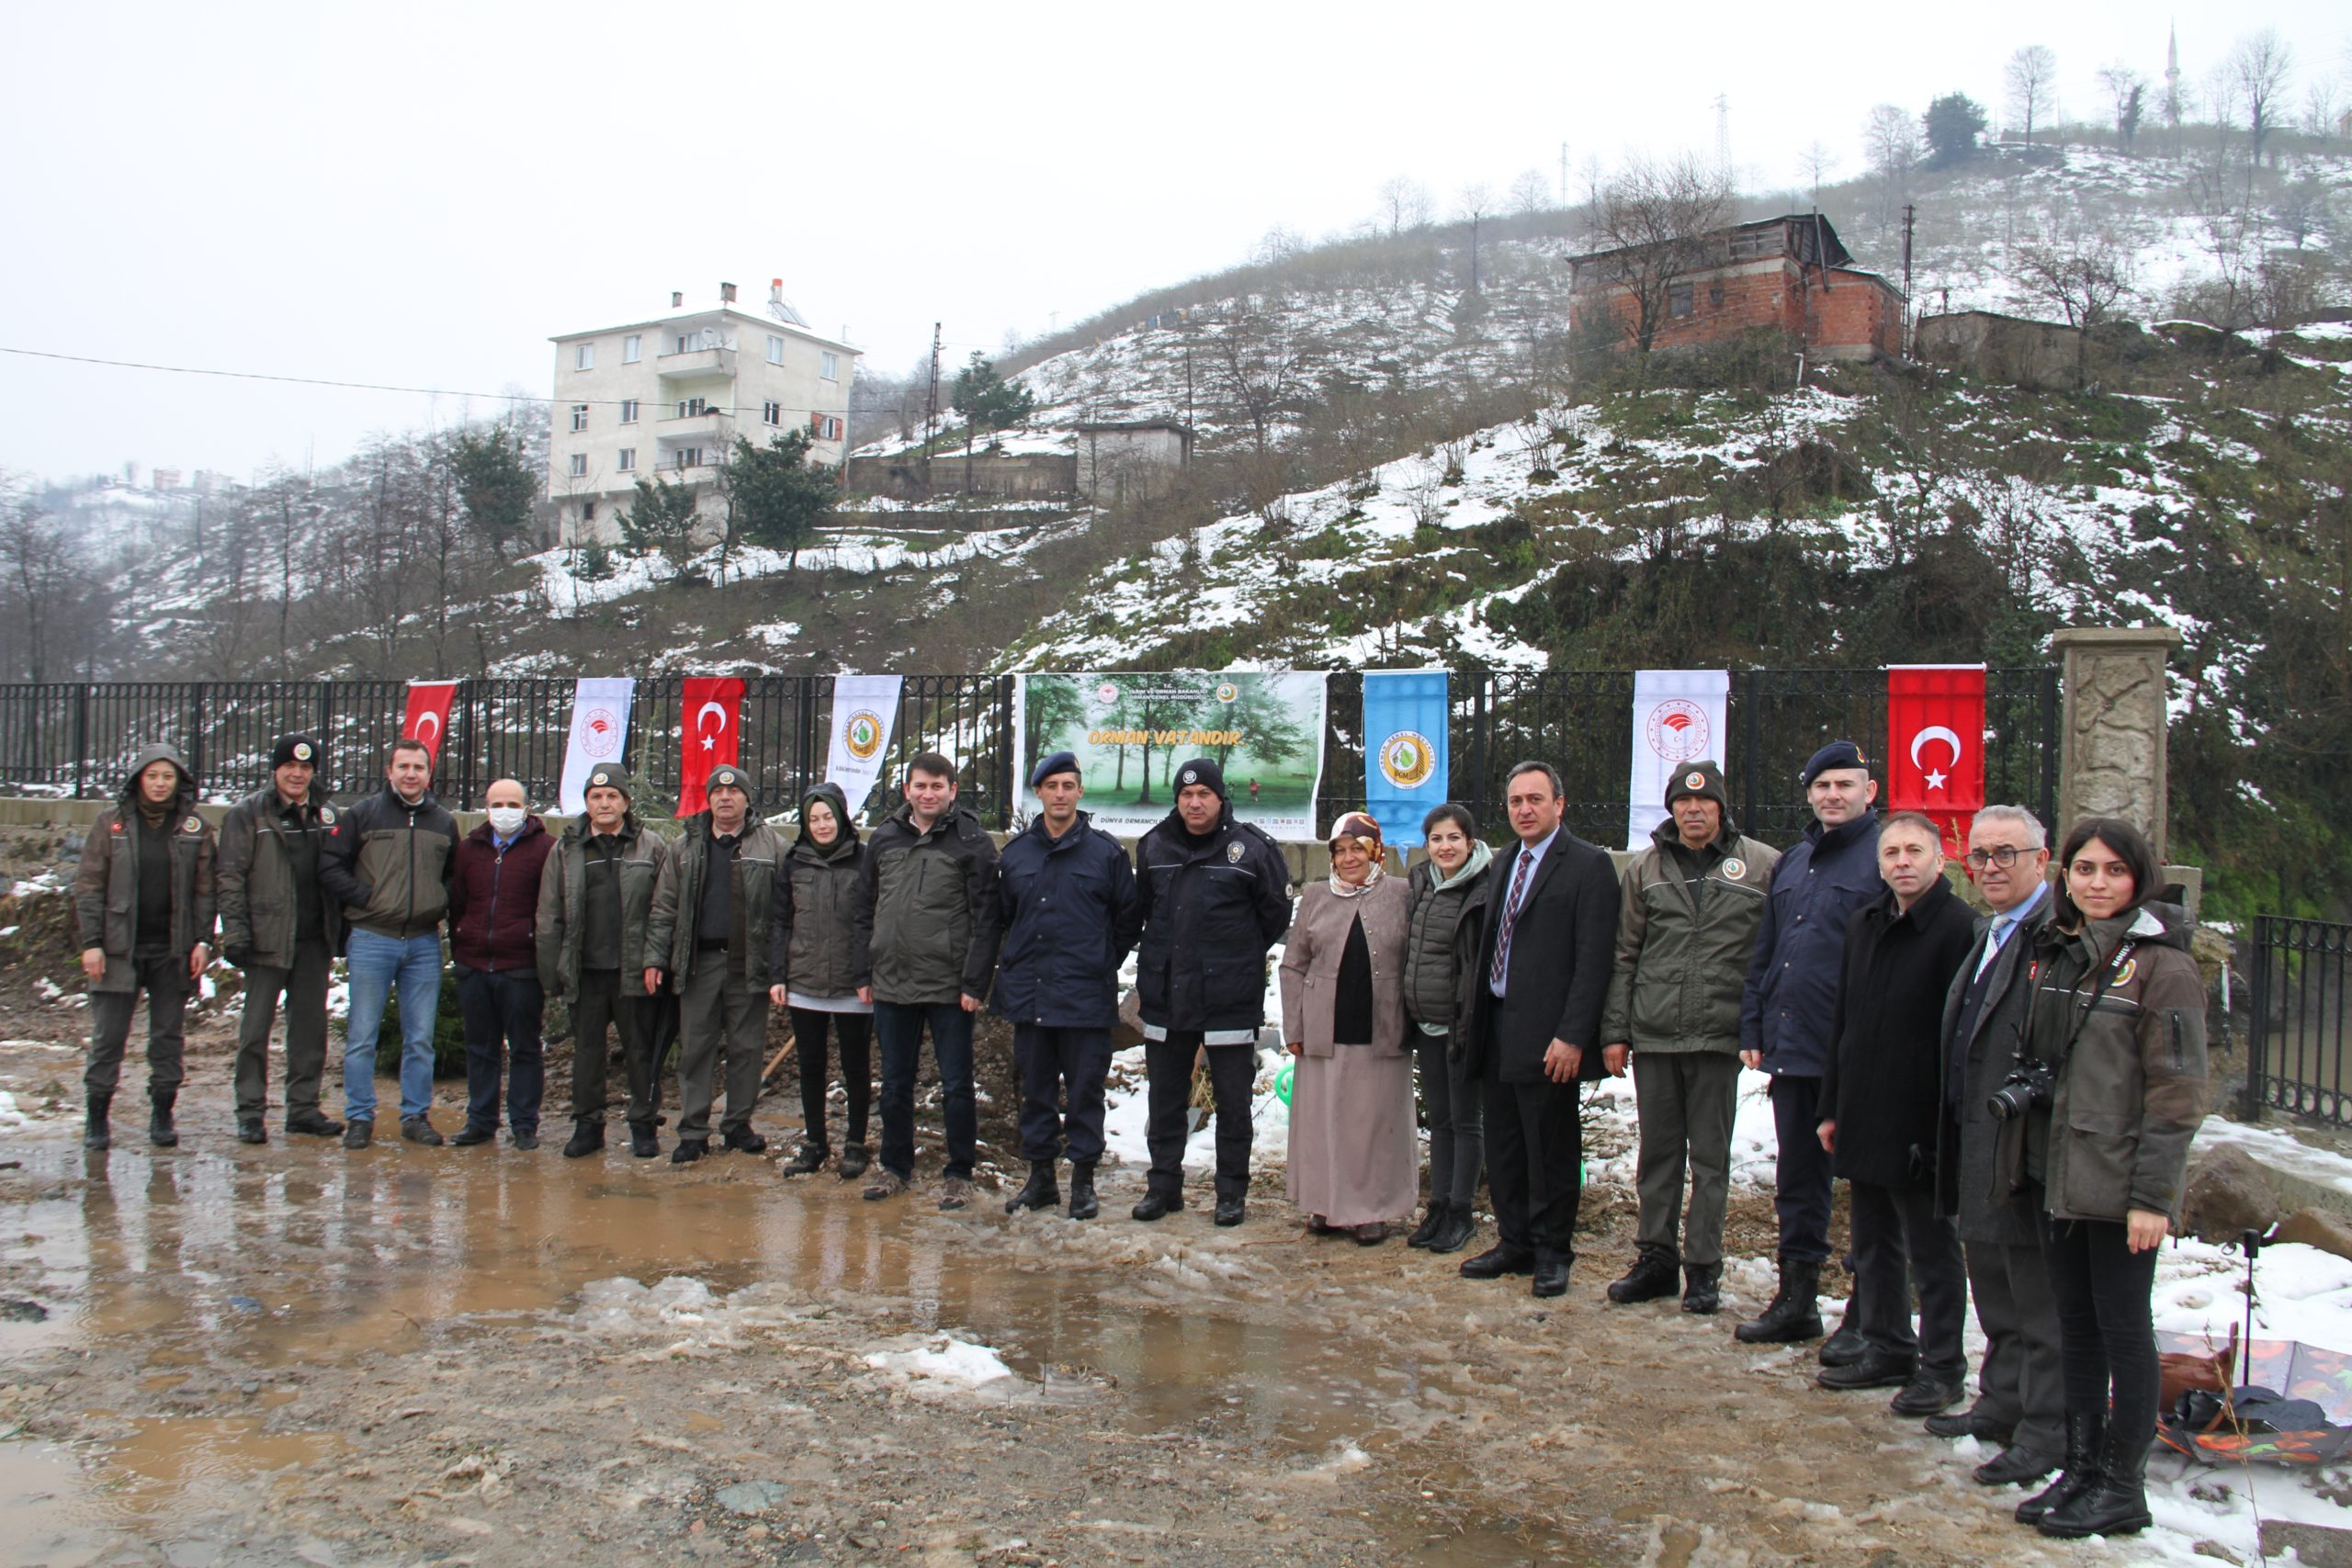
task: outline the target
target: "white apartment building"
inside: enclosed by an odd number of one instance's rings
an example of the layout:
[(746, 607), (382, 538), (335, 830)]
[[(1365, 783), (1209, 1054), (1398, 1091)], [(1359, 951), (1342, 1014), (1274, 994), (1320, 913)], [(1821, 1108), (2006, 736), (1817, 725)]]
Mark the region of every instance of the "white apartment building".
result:
[(596, 331), (557, 335), (548, 483), (562, 544), (613, 543), (620, 537), (616, 513), (628, 505), (639, 479), (656, 477), (694, 485), (707, 511), (719, 465), (740, 434), (757, 446), (795, 427), (809, 433), (812, 462), (840, 464), (847, 451), (849, 398), (857, 350), (814, 332), (784, 298), (778, 278), (761, 305), (739, 304), (734, 284), (721, 284), (713, 303), (690, 309), (682, 293), (672, 293), (668, 313)]

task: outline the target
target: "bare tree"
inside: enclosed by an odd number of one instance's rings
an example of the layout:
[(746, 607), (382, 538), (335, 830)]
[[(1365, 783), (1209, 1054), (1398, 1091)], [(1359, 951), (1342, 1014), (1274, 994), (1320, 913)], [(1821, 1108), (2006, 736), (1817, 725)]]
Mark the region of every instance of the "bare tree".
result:
[(1431, 204), (1427, 187), (1406, 176), (1399, 175), (1384, 182), (1379, 188), (1380, 216), (1392, 238), (1410, 230), (1420, 228), (1430, 221)]
[(6, 625), (5, 643), (14, 645), (11, 665), (35, 684), (69, 673), (72, 662), (68, 626), (88, 592), (88, 573), (74, 537), (60, 520), (45, 512), (16, 485), (0, 503), (0, 618)]
[(1456, 209), (1460, 219), (1476, 221), (1493, 210), (1494, 201), (1490, 188), (1484, 181), (1471, 181), (1462, 186), (1457, 193)]
[(2143, 117), (2147, 82), (2142, 72), (2118, 62), (2098, 71), (2098, 78), (2109, 103), (2116, 130), (2119, 148), (2128, 153), (2131, 150)]
[(1807, 180), (1812, 201), (1817, 206), (1822, 186), (1839, 164), (1838, 155), (1826, 143), (1816, 138), (1798, 153), (1798, 165)]
[(2130, 254), (2118, 246), (2110, 235), (2101, 231), (2087, 236), (2077, 235), (2061, 243), (2045, 243), (2018, 247), (2015, 263), (2030, 291), (2063, 312), (2067, 324), (2077, 329), (2076, 384), (2083, 381), (2088, 335), (2093, 329), (2110, 317), (2115, 306), (2132, 288)]
[(1210, 341), (1210, 377), (1224, 393), (1233, 413), (1250, 427), (1258, 453), (1266, 454), (1272, 446), (1275, 423), (1288, 407), (1299, 370), (1299, 356), (1283, 311), (1267, 301), (1246, 296), (1234, 300)]
[(2056, 54), (2046, 46), (2035, 44), (2018, 49), (2011, 57), (2003, 72), (2009, 113), (2023, 121), (2025, 141), (2030, 145), (2037, 118), (2046, 123), (2055, 118), (2058, 109), (2055, 86), (2057, 67)]
[(1304, 243), (1295, 231), (1277, 222), (1264, 233), (1251, 251), (1250, 261), (1261, 266), (1278, 265), (1296, 255), (1304, 249)]
[(2229, 58), (2226, 69), (2248, 119), (2254, 165), (2260, 166), (2266, 139), (2284, 115), (2286, 96), (2294, 64), (2293, 50), (2272, 28), (2265, 28), (2239, 39)]
[(1578, 263), (1577, 292), (1598, 286), (1593, 301), (1585, 310), (1612, 310), (1619, 290), (1631, 309), (1620, 316), (1622, 331), (1645, 355), (1668, 318), (1673, 290), (1681, 278), (1707, 264), (1711, 256), (1711, 235), (1724, 224), (1731, 204), (1731, 191), (1724, 173), (1713, 164), (1686, 153), (1667, 162), (1634, 157), (1600, 191), (1596, 238), (1600, 253)]
[(1510, 189), (1509, 197), (1512, 210), (1521, 216), (1529, 216), (1544, 209), (1552, 204), (1553, 195), (1550, 178), (1540, 169), (1531, 167), (1522, 171), (1514, 180)]
[(1866, 162), (1879, 184), (1880, 203), (1879, 220), (1883, 228), (1890, 226), (1924, 152), (1922, 133), (1917, 119), (1894, 105), (1882, 104), (1873, 107), (1866, 118), (1862, 132)]
[(2344, 111), (2343, 91), (2336, 82), (2323, 76), (2312, 80), (2306, 87), (2303, 126), (2308, 133), (2323, 141), (2333, 140), (2337, 134), (2338, 121)]

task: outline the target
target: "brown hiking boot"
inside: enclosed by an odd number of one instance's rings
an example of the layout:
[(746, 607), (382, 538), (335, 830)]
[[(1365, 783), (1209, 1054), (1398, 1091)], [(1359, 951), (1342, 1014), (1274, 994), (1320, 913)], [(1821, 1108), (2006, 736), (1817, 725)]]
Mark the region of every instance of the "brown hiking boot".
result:
[(948, 1177), (943, 1183), (938, 1202), (939, 1208), (944, 1211), (955, 1211), (966, 1208), (976, 1194), (971, 1180), (961, 1177)]
[(866, 1201), (882, 1201), (903, 1194), (909, 1190), (909, 1183), (906, 1178), (884, 1166), (873, 1181), (863, 1190), (862, 1197)]

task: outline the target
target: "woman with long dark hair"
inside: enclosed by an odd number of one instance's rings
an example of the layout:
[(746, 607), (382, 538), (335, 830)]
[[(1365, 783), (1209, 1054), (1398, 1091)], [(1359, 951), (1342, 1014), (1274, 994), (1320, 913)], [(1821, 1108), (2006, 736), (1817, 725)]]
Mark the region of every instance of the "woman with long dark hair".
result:
[(1475, 818), (1464, 806), (1447, 802), (1430, 810), (1422, 826), (1428, 858), (1411, 867), (1408, 879), (1408, 938), (1404, 971), (1404, 998), (1419, 1082), (1419, 1098), (1429, 1128), (1429, 1203), (1423, 1223), (1408, 1238), (1408, 1245), (1447, 1254), (1461, 1249), (1474, 1235), (1473, 1204), (1484, 1161), (1483, 1104), (1477, 1081), (1464, 1077), (1464, 1037), (1484, 912), (1489, 895), (1491, 848), (1478, 839)]
[(2203, 986), (2188, 947), (2192, 925), (2181, 908), (2157, 900), (2160, 866), (2146, 836), (2122, 819), (2095, 817), (2079, 823), (2064, 841), (2052, 919), (2033, 937), (2031, 1020), (2014, 1070), (1994, 1099), (2004, 1125), (1996, 1152), (1996, 1197), (2006, 1199), (2029, 1183), (2041, 1193), (2042, 1253), (2060, 1322), (2066, 1439), (2064, 1471), (2051, 1486), (2018, 1508), (2018, 1519), (2062, 1539), (2136, 1532), (2149, 1524), (2143, 1474), (2156, 1424), (2160, 1373), (2150, 1306), (2159, 1246), (2178, 1222), (2189, 1144), (2206, 1111), (2208, 1077)]

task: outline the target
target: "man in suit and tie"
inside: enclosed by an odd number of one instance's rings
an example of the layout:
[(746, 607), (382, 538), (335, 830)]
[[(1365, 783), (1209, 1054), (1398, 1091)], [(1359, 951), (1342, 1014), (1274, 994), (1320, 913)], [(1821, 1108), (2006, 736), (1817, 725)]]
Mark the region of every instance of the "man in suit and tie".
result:
[(1599, 1032), (1611, 973), (1622, 894), (1608, 854), (1563, 828), (1563, 782), (1550, 765), (1528, 761), (1512, 769), (1505, 803), (1520, 847), (1492, 868), (1496, 892), (1480, 945), (1464, 1068), (1483, 1083), (1490, 1190), (1500, 1238), (1497, 1247), (1461, 1264), (1462, 1275), (1477, 1280), (1532, 1272), (1535, 1297), (1561, 1296), (1566, 1289), (1582, 1181), (1578, 1082), (1604, 1075)]
[(1993, 1199), (1996, 1122), (1986, 1104), (2015, 1064), (2031, 1001), (2032, 935), (2051, 914), (2046, 830), (2031, 814), (2016, 806), (1987, 806), (1974, 814), (1966, 866), (1994, 914), (1981, 926), (1950, 990), (1943, 1017), (1942, 1104), (1937, 1158), (1939, 1211), (1958, 1220), (1970, 1286), (1988, 1344), (1980, 1367), (1979, 1397), (1969, 1411), (1929, 1416), (1926, 1428), (1940, 1438), (1970, 1436), (2003, 1446), (2003, 1451), (1973, 1472), (1976, 1481), (1989, 1486), (2032, 1482), (2055, 1468), (2064, 1451), (2064, 1403), (2056, 1311), (2040, 1252), (2036, 1218), (2041, 1190), (2032, 1185), (2005, 1201)]

